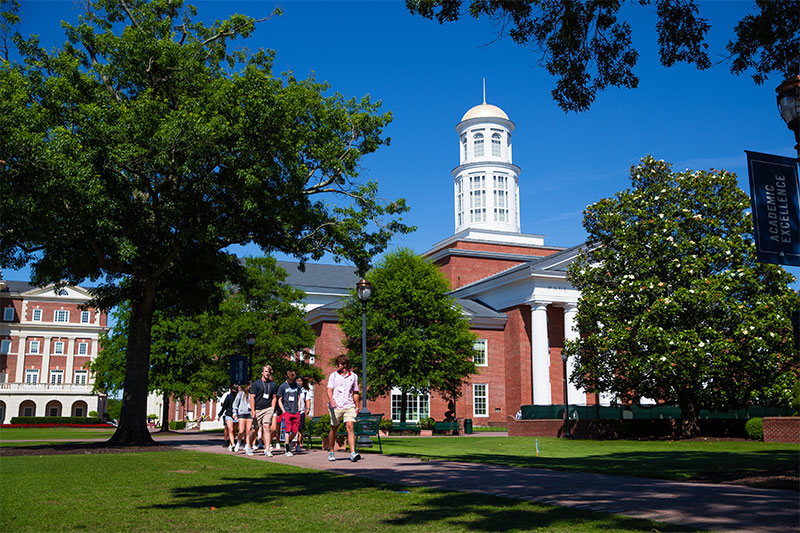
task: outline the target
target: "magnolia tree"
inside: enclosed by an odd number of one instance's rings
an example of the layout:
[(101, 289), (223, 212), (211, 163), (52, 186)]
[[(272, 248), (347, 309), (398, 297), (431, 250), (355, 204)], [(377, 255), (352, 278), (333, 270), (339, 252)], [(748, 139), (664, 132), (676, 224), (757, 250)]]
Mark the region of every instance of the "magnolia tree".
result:
[(800, 368), (792, 340), (790, 314), (798, 306), (798, 296), (788, 285), (795, 279), (779, 266), (756, 262), (748, 195), (738, 188), (735, 175), (724, 170), (672, 172), (670, 164), (647, 157), (630, 170), (632, 188), (587, 207), (583, 224), (588, 233), (586, 253), (570, 268), (569, 279), (580, 292), (578, 322), (581, 338), (568, 344), (567, 350), (576, 360), (573, 382), (589, 391), (611, 394), (618, 402), (639, 402), (643, 397), (661, 402), (677, 402), (681, 410), (683, 435), (697, 434), (700, 408), (735, 408), (751, 404), (788, 405)]

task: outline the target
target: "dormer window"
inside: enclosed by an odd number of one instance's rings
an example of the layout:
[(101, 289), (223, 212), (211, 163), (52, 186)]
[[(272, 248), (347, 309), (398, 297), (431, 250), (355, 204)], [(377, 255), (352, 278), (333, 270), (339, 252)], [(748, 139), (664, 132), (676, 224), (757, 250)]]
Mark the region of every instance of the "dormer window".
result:
[(484, 154), (484, 137), (482, 133), (476, 133), (473, 138), (474, 142), (474, 157), (482, 157)]

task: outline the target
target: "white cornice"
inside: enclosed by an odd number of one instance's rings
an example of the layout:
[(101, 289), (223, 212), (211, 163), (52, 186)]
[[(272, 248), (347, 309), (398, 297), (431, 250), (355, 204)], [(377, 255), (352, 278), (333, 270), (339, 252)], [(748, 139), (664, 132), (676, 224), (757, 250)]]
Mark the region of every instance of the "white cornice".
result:
[(457, 166), (451, 171), (451, 175), (455, 178), (460, 172), (467, 171), (474, 169), (485, 169), (491, 167), (498, 167), (506, 169), (515, 173), (517, 179), (521, 172), (520, 167), (512, 163), (500, 161), (483, 160), (481, 161), (475, 161)]

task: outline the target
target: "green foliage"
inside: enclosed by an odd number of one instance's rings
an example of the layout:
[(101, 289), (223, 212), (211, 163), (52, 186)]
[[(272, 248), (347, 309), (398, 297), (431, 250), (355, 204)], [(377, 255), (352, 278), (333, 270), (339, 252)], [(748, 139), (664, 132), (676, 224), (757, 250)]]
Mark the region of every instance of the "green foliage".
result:
[[(539, 62), (557, 81), (552, 93), (554, 99), (564, 111), (586, 111), (594, 100), (597, 92), (609, 87), (637, 88), (639, 79), (633, 71), (639, 55), (633, 45), (631, 26), (624, 18), (623, 1), (589, 0), (569, 2), (548, 2), (540, 0), (405, 0), (410, 12), (442, 23), (455, 21), (467, 15), (477, 19), (485, 16), (497, 24), (499, 37), (506, 33), (519, 45), (528, 47), (542, 55)], [(753, 70), (753, 80), (760, 85), (773, 72), (788, 78), (798, 74), (800, 50), (797, 29), (800, 24), (800, 3), (796, 0), (755, 0), (759, 14), (748, 14), (735, 26), (736, 38), (726, 45), (733, 59), (730, 71), (735, 74)], [(711, 67), (706, 37), (711, 26), (702, 16), (697, 1), (638, 0), (642, 6), (654, 3), (657, 17), (656, 30), (660, 61), (666, 68), (680, 62), (694, 64), (699, 70)]]
[(154, 420), (158, 420), (159, 416), (156, 414), (149, 414), (147, 418), (156, 421)]
[(578, 322), (581, 338), (567, 345), (567, 352), (577, 358), (572, 380), (589, 391), (610, 393), (618, 402), (639, 404), (642, 397), (680, 405), (685, 424), (694, 425), (700, 408), (728, 410), (753, 404), (785, 406), (790, 402), (791, 390), (800, 373), (797, 353), (791, 342), (790, 312), (798, 306), (798, 296), (789, 286), (794, 278), (779, 266), (756, 262), (748, 196), (738, 188), (735, 175), (725, 171), (699, 171), (671, 172), (670, 165), (648, 156), (630, 170), (633, 187), (589, 206), (585, 212), (584, 225), (588, 234), (586, 253), (570, 269), (569, 278), (580, 291)]
[(130, 317), (125, 366), (125, 405), (116, 442), (151, 442), (145, 423), (152, 322), (156, 310), (187, 315), (215, 308), (222, 296), (221, 282), (241, 274), (242, 268), (229, 246), (254, 242), (266, 252), (279, 251), (304, 259), (317, 259), (328, 253), (350, 260), (365, 271), (373, 255), (382, 251), (394, 233), (411, 231), (399, 218), (408, 210), (403, 200), (381, 201), (375, 183), (360, 179), (360, 159), (388, 142), (382, 132), (392, 117), (367, 97), (346, 99), (325, 83), (272, 74), (274, 52), (262, 50), (251, 53), (231, 48), (234, 40), (248, 37), (258, 21), (240, 14), (208, 26), (195, 20), (195, 9), (177, 0), (98, 1), (88, 2), (77, 23), (62, 22), (68, 42), (51, 53), (39, 47), (37, 37), (12, 36), (21, 61), (0, 63), (0, 146), (3, 192), (0, 196), (0, 267), (32, 266), (32, 284), (96, 281), (93, 304), (105, 309), (129, 301)]
[(316, 422), (314, 422), (311, 428), (311, 435), (326, 438), (329, 434), (331, 427), (329, 414), (325, 414), (320, 417)]
[(430, 417), (426, 418), (420, 419), (419, 424), (420, 429), (430, 430), (434, 428), (435, 422), (436, 422), (434, 418)]
[(100, 418), (100, 416), (98, 412), (96, 411), (90, 411), (87, 415), (91, 418)]
[(122, 405), (122, 400), (113, 398), (107, 398), (107, 408), (106, 413), (110, 419), (119, 421), (121, 413)]
[(169, 424), (169, 429), (172, 430), (184, 430), (186, 427), (186, 421), (170, 421)]
[(795, 383), (792, 390), (792, 397), (791, 404), (792, 408), (796, 411), (800, 410), (800, 378)]
[(748, 420), (745, 425), (745, 431), (747, 434), (749, 439), (754, 440), (763, 440), (763, 419), (759, 417), (755, 417)]
[(392, 418), (384, 418), (386, 417), (382, 418), (379, 424), (379, 429), (388, 432), (391, 428), (393, 423), (391, 419)]
[[(434, 390), (447, 399), (457, 399), (469, 375), (476, 372), (473, 360), (475, 335), (470, 332), (468, 321), (448, 293), (450, 289), (449, 283), (434, 264), (406, 249), (402, 249), (385, 256), (376, 268), (367, 273), (366, 278), (373, 285), (373, 294), (367, 304), (367, 342), (368, 398), (373, 399), (389, 394), (393, 387), (400, 387), (404, 394)], [(344, 344), (352, 358), (361, 358), (362, 307), (354, 292), (341, 313), (342, 318), (341, 327), (346, 336)]]

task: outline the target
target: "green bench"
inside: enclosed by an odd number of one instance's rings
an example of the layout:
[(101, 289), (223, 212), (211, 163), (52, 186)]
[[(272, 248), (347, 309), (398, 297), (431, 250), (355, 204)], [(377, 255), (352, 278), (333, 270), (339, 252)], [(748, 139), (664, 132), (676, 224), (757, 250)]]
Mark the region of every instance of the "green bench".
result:
[[(354, 431), (356, 438), (362, 435), (372, 437), (377, 436), (378, 440), (380, 453), (382, 454), (382, 444), (380, 438), (379, 428), (383, 413), (378, 413), (365, 416), (359, 414), (354, 423)], [(306, 423), (306, 434), (304, 438), (308, 448), (312, 448), (312, 441), (313, 437), (312, 432), (314, 427), (319, 421), (321, 417), (317, 416), (310, 419), (310, 424)], [(337, 435), (347, 435), (346, 425), (343, 423), (338, 426)]]
[(443, 432), (452, 431), (459, 435), (459, 424), (455, 421), (449, 422), (443, 421), (435, 422), (433, 430), (435, 432)]
[(407, 422), (403, 423), (393, 423), (390, 431), (413, 431), (420, 430), (416, 422)]

